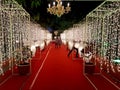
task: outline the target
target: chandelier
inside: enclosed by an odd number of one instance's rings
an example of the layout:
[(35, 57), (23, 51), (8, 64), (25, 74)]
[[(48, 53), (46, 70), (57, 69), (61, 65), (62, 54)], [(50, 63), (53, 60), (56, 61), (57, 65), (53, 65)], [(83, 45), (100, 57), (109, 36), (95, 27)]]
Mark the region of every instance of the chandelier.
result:
[[(59, 17), (61, 17), (64, 13), (67, 14), (70, 10), (71, 12), (71, 8), (69, 3), (68, 2), (66, 7), (62, 6), (62, 1), (60, 0), (56, 0), (56, 2), (53, 2), (53, 6), (50, 5), (52, 4), (48, 4), (48, 6), (47, 10), (50, 14), (57, 15)], [(56, 5), (56, 3), (57, 3), (57, 4)]]

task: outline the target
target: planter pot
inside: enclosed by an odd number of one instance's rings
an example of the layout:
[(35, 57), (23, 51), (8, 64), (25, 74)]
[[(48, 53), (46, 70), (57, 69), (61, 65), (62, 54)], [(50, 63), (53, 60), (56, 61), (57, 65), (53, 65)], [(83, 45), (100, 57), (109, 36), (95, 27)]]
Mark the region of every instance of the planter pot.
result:
[(18, 65), (18, 70), (20, 75), (25, 75), (29, 73), (30, 73), (30, 64), (29, 63), (26, 63)]
[(95, 69), (95, 65), (92, 63), (85, 63), (85, 73), (89, 74), (93, 74)]

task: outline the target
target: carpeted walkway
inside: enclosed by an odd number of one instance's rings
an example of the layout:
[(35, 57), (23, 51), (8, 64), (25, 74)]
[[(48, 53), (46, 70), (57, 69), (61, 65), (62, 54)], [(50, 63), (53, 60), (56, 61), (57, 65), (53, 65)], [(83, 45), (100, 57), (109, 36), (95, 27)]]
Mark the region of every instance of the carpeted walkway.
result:
[[(50, 44), (43, 52), (42, 50), (41, 57), (39, 57), (39, 49), (36, 53), (36, 55), (32, 60), (32, 72), (30, 76), (17, 76), (18, 77), (17, 80), (13, 79), (15, 76), (12, 76), (6, 83), (1, 86), (0, 85), (0, 90), (9, 90), (7, 89), (16, 90), (95, 90), (95, 89), (92, 85), (86, 78), (83, 73), (83, 62), (81, 58), (75, 60), (74, 61), (70, 55), (69, 59), (67, 56), (68, 50), (67, 52), (66, 46), (62, 45), (61, 48), (56, 48), (55, 49), (54, 44)], [(101, 77), (97, 77), (92, 78), (94, 79), (93, 82), (95, 82), (95, 86), (97, 87), (97, 90), (118, 90), (110, 83)], [(107, 83), (107, 85), (106, 86), (103, 82)], [(15, 88), (10, 88), (12, 87), (17, 87)], [(18, 86), (17, 84), (18, 82)], [(99, 78), (101, 79), (98, 79)]]
[(87, 90), (89, 87), (89, 90), (94, 90), (93, 86), (91, 86), (91, 85), (83, 75), (82, 72), (83, 72), (82, 63), (83, 63), (82, 60), (77, 60), (73, 61), (71, 57), (69, 58), (68, 59), (67, 55), (68, 51), (67, 53), (65, 46), (63, 46), (60, 48), (56, 48), (53, 46), (52, 45), (49, 51), (49, 53), (46, 59), (45, 60), (44, 64), (38, 75), (36, 80), (30, 85), (30, 89), (33, 90), (39, 90), (37, 89), (44, 90)]

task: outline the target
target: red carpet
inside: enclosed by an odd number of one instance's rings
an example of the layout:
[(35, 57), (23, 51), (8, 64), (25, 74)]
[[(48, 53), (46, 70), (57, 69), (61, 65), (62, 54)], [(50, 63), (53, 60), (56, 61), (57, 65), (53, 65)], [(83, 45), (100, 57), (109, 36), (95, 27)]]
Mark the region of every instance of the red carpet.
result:
[(83, 71), (82, 64), (82, 60), (75, 61), (71, 60), (73, 58), (68, 58), (67, 56), (67, 52), (65, 47), (63, 46), (60, 48), (54, 48), (54, 46), (52, 47), (51, 48), (49, 52), (49, 55), (48, 55), (42, 68), (33, 86), (29, 87), (32, 89), (30, 90), (40, 90), (38, 89), (43, 90), (87, 90), (89, 87), (89, 90), (94, 90), (94, 89), (91, 85), (83, 75), (82, 73)]
[(99, 75), (87, 75), (88, 77), (92, 82), (93, 84), (94, 82), (94, 84), (98, 89), (99, 90), (120, 90), (120, 89), (118, 89), (115, 87), (108, 81), (103, 77), (102, 76), (98, 74)]
[[(68, 59), (67, 54), (68, 52), (65, 46), (63, 44), (61, 48), (55, 48), (53, 44), (50, 44), (43, 52), (42, 50), (41, 57), (39, 57), (40, 53), (39, 55), (40, 51), (38, 50), (37, 50), (35, 55), (36, 55), (32, 60), (32, 72), (30, 76), (19, 76), (21, 75), (16, 76), (12, 76), (6, 83), (1, 86), (0, 85), (0, 90), (10, 90), (8, 89), (15, 90), (95, 90), (95, 89), (91, 84), (86, 78), (83, 74), (83, 63), (82, 59), (80, 59), (72, 60), (72, 57), (69, 57)], [(117, 90), (115, 87), (104, 79), (100, 77), (96, 77), (90, 76), (89, 79), (94, 79), (92, 80), (95, 84), (95, 85), (98, 89), (99, 90)], [(106, 83), (104, 86), (102, 85), (105, 83)]]

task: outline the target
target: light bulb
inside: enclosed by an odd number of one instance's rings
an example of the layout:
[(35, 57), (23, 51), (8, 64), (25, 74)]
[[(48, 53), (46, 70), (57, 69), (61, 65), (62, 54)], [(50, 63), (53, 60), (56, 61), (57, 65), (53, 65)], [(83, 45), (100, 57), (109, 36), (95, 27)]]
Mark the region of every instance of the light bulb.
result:
[(55, 6), (55, 2), (53, 2), (54, 7)]
[(49, 3), (48, 5), (49, 9), (51, 5)]
[(70, 5), (68, 2), (67, 4), (68, 8)]

